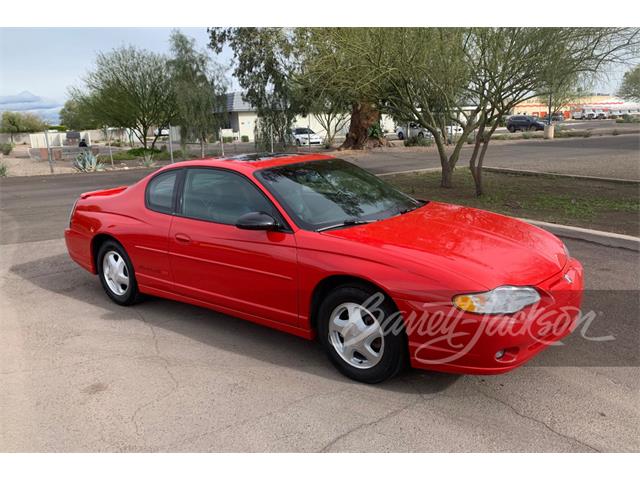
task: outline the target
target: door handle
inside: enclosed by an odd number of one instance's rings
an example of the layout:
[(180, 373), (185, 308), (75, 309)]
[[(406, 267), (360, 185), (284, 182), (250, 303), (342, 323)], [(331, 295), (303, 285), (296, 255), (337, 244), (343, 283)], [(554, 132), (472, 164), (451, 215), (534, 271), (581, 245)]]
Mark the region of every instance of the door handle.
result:
[(179, 242), (182, 243), (190, 243), (191, 241), (190, 237), (188, 235), (180, 233), (177, 233), (174, 238)]

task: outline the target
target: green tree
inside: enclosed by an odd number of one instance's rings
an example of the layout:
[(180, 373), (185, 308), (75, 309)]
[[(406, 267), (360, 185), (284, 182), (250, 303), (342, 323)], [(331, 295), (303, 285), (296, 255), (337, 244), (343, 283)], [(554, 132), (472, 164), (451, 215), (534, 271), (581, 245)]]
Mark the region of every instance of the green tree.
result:
[(59, 113), (61, 124), (72, 130), (96, 129), (100, 127), (99, 121), (93, 116), (91, 111), (87, 107), (87, 103), (82, 103), (74, 99), (68, 99)]
[[(170, 124), (176, 115), (175, 95), (172, 86), (172, 80), (165, 56), (132, 47), (123, 47), (107, 53), (99, 53), (96, 60), (96, 69), (88, 73), (84, 81), (84, 89), (71, 89), (72, 99), (76, 101), (102, 124), (130, 129), (146, 150), (153, 149), (162, 128)], [(147, 136), (152, 127), (158, 127), (150, 145)]]
[(640, 101), (640, 65), (638, 65), (632, 69), (628, 71), (624, 74), (623, 80), (618, 92), (619, 96), (625, 99), (633, 101)]
[(11, 144), (14, 140), (14, 134), (35, 132), (42, 131), (48, 126), (46, 124), (42, 119), (36, 115), (31, 113), (14, 112), (10, 111), (3, 111), (0, 126), (0, 132), (10, 134)]
[(226, 44), (233, 50), (235, 64), (234, 74), (243, 90), (243, 98), (254, 107), (259, 118), (257, 135), (267, 144), (272, 133), (281, 142), (285, 142), (292, 123), (300, 108), (295, 104), (294, 85), (291, 78), (299, 67), (299, 63), (295, 54), (296, 48), (294, 30), (273, 27), (263, 28), (246, 27), (238, 28), (225, 28), (216, 27), (208, 29), (210, 40), (209, 46), (218, 54)]
[(201, 145), (201, 158), (205, 157), (205, 144), (210, 135), (217, 132), (221, 126), (226, 105), (223, 94), (226, 88), (226, 82), (223, 68), (212, 60), (206, 52), (198, 51), (195, 46), (195, 40), (188, 37), (177, 30), (172, 33), (170, 38), (172, 57), (168, 63), (171, 73), (177, 111), (176, 121), (181, 125), (181, 139), (185, 148), (187, 138), (196, 139)]

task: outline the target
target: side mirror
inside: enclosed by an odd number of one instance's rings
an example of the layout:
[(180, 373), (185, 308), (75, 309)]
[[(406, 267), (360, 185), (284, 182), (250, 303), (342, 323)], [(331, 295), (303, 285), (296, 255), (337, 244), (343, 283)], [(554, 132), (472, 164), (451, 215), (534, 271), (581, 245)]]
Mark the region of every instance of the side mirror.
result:
[(271, 231), (279, 229), (279, 223), (270, 215), (263, 212), (251, 212), (241, 216), (236, 223), (236, 227), (240, 229), (251, 230), (264, 230)]

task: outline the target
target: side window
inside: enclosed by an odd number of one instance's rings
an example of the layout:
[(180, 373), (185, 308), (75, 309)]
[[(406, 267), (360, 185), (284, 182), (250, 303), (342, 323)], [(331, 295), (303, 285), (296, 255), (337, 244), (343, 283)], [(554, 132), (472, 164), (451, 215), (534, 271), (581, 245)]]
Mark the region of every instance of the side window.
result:
[(163, 213), (172, 213), (173, 209), (174, 191), (178, 170), (173, 170), (168, 172), (159, 174), (152, 179), (147, 186), (146, 195), (146, 204), (149, 209)]
[(219, 223), (234, 225), (241, 216), (250, 212), (265, 212), (280, 218), (269, 200), (247, 179), (238, 174), (222, 170), (202, 168), (191, 168), (186, 170), (181, 212), (183, 216)]

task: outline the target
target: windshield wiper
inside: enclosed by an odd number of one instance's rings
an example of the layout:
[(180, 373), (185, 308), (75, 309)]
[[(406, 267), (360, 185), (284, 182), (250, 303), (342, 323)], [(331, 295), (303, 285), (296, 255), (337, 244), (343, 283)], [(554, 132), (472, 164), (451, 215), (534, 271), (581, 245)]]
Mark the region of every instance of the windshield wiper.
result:
[(316, 229), (316, 232), (321, 232), (333, 229), (350, 226), (366, 224), (371, 223), (378, 220), (363, 220), (349, 219), (351, 220), (346, 220), (340, 223)]

